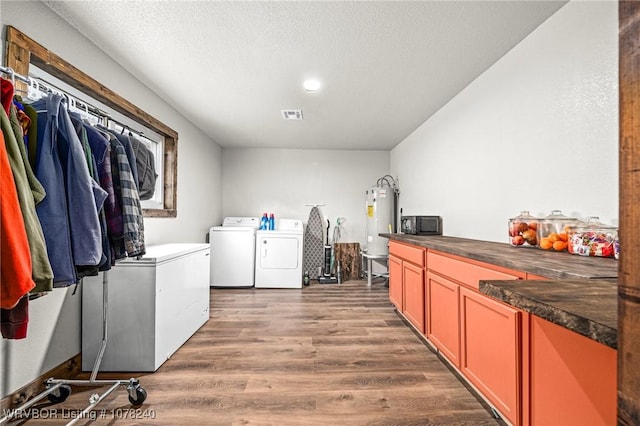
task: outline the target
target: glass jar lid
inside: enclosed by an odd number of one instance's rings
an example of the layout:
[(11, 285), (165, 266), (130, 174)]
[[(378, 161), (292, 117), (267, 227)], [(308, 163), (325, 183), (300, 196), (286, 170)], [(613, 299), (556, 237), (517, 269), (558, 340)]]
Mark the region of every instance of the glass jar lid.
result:
[(576, 227), (579, 230), (589, 230), (593, 229), (612, 230), (617, 230), (617, 226), (608, 225), (601, 222), (598, 216), (591, 216), (587, 217), (585, 221)]
[(577, 221), (577, 218), (567, 217), (566, 215), (562, 214), (562, 210), (552, 210), (550, 214), (547, 216), (543, 218), (543, 220), (556, 221), (570, 221), (574, 222)]
[(540, 220), (536, 217), (532, 216), (528, 210), (522, 210), (519, 215), (515, 217), (510, 219), (510, 220), (515, 221), (535, 221)]

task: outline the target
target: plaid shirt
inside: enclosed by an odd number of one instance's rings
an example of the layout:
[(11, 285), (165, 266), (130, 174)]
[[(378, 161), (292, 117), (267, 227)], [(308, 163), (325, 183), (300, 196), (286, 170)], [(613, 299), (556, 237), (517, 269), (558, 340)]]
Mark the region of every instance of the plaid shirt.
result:
[(111, 151), (111, 158), (112, 162), (111, 166), (114, 186), (114, 190), (117, 199), (121, 200), (123, 233), (123, 238), (117, 241), (112, 241), (112, 247), (114, 251), (114, 259), (120, 259), (127, 256), (134, 257), (145, 255), (143, 215), (136, 183), (133, 176), (128, 158), (125, 149), (115, 136), (110, 135)]
[[(114, 251), (113, 246), (123, 240), (123, 227), (122, 208), (119, 198), (116, 194), (114, 186), (114, 180), (112, 164), (112, 148), (109, 134), (104, 133), (90, 126), (86, 126), (87, 135), (89, 140), (90, 147), (96, 160), (96, 164), (100, 185), (107, 193), (107, 197), (104, 203), (104, 212), (106, 220), (106, 224), (111, 250), (111, 263), (115, 264)], [(116, 174), (119, 169), (115, 168)], [(120, 258), (126, 257), (123, 254)]]

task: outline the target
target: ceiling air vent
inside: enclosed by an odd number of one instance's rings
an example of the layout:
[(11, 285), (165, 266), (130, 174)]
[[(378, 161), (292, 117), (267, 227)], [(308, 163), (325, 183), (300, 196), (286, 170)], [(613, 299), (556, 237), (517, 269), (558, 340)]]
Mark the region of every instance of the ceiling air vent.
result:
[(281, 110), (282, 115), (285, 120), (301, 120), (303, 119), (303, 115), (301, 110)]

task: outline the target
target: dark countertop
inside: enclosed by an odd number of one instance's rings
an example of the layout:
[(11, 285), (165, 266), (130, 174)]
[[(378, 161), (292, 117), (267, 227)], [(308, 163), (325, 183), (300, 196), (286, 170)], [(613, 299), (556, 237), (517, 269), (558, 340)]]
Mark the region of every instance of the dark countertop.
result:
[(507, 243), (500, 243), (445, 236), (421, 236), (401, 234), (388, 234), (384, 233), (379, 236), (420, 246), (484, 262), (557, 280), (575, 279), (612, 278), (618, 278), (618, 261), (612, 258), (585, 257), (571, 254), (567, 252), (552, 252), (532, 247), (514, 247)]
[(617, 348), (617, 289), (618, 261), (611, 258), (584, 257), (565, 253), (551, 252), (531, 247), (513, 247), (508, 244), (444, 236), (422, 236), (399, 234), (379, 234), (383, 237), (419, 246), (549, 278), (548, 281), (507, 280), (501, 281), (480, 281), (480, 292), (517, 308), (535, 315), (613, 348)]
[(617, 279), (601, 280), (533, 281), (520, 280), (508, 281), (480, 281), (480, 292), (522, 310), (530, 313), (615, 349), (617, 348)]

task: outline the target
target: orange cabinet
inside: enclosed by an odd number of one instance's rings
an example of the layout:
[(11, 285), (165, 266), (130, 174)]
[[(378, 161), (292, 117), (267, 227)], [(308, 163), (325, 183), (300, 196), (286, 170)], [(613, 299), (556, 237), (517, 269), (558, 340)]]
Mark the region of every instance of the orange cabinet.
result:
[(529, 378), (529, 401), (530, 425), (616, 425), (617, 395), (617, 353), (614, 349), (531, 314), (529, 332), (530, 352)]
[(522, 404), (521, 391), (521, 311), (483, 295), (477, 291), (480, 280), (515, 280), (525, 278), (525, 273), (497, 267), (488, 264), (430, 250), (427, 254), (427, 337), (453, 365), (459, 369), (467, 380), (475, 386), (496, 409), (512, 424), (520, 424)]
[(424, 302), (426, 249), (413, 245), (390, 241), (389, 246), (389, 295), (391, 301), (403, 314), (421, 333), (425, 334), (425, 307)]
[(421, 333), (425, 334), (425, 300), (424, 296), (425, 292), (425, 273), (423, 268), (403, 260), (404, 307), (404, 311), (405, 316)]
[(456, 282), (475, 289), (479, 289), (479, 280), (511, 280), (524, 279), (526, 274), (522, 272), (508, 269), (465, 258), (430, 250), (427, 256), (428, 269), (431, 270), (449, 278)]
[(460, 369), (467, 379), (513, 424), (520, 424), (521, 398), (521, 370), (520, 329), (521, 311), (487, 297), (481, 294), (463, 287), (460, 291), (460, 346), (461, 350)]
[(401, 313), (404, 309), (403, 302), (403, 282), (402, 259), (390, 254), (388, 259), (389, 277), (389, 299)]
[(427, 274), (426, 295), (425, 299), (427, 316), (426, 321), (428, 325), (427, 332), (427, 337), (456, 367), (460, 367), (460, 332), (459, 309), (459, 285), (428, 270)]
[(413, 325), (424, 332), (427, 338), (462, 375), (509, 423), (517, 426), (562, 425), (599, 425), (616, 424), (616, 393), (617, 361), (616, 350), (478, 292), (480, 280), (546, 280), (543, 276), (509, 269), (462, 257), (402, 243), (390, 242), (389, 271), (390, 299)]

